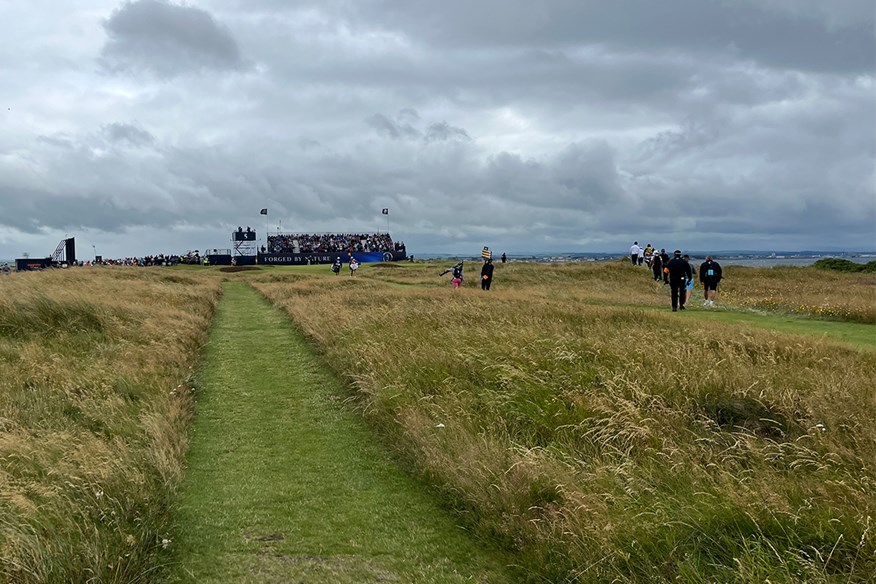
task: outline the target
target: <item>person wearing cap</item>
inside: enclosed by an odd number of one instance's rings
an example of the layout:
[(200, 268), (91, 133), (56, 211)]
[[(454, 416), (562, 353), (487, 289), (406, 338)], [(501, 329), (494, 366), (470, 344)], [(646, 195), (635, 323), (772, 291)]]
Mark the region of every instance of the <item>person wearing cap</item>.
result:
[(663, 276), (664, 286), (669, 284), (668, 268), (668, 264), (671, 258), (664, 248), (661, 248), (660, 255), (664, 271), (663, 272)]
[(439, 277), (445, 275), (443, 274), (451, 273), (451, 280), (454, 289), (459, 288), (463, 283), (463, 277), (464, 261), (460, 261), (460, 262), (451, 267), (446, 269), (439, 274)]
[(654, 281), (659, 283), (663, 277), (663, 270), (664, 266), (661, 254), (655, 252), (652, 257), (651, 261), (651, 265), (653, 276)]
[(682, 255), (680, 250), (675, 250), (673, 259), (668, 262), (669, 275), (669, 282), (671, 290), (671, 299), (672, 311), (685, 310), (685, 291), (688, 281), (693, 279), (692, 270), (690, 264), (681, 257)]
[(649, 242), (644, 249), (639, 263), (640, 265), (644, 262), (649, 268), (651, 267), (652, 257), (655, 251)]
[(485, 261), (481, 271), (481, 284), (482, 290), (490, 291), (490, 288), (494, 270), (494, 267), (490, 258), (487, 258)]
[(709, 255), (700, 267), (700, 280), (703, 286), (705, 299), (704, 306), (714, 306), (718, 285), (722, 277), (722, 270), (720, 265)]

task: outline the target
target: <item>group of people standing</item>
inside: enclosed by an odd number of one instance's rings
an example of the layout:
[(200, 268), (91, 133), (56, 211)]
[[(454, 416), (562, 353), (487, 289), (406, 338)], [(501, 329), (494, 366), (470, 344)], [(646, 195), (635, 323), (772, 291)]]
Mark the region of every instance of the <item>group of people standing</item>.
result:
[[(672, 311), (685, 310), (685, 304), (689, 301), (694, 289), (695, 272), (690, 263), (690, 256), (675, 249), (672, 259), (663, 247), (659, 252), (649, 244), (644, 248), (639, 247), (638, 242), (634, 242), (630, 250), (630, 257), (633, 265), (641, 265), (646, 264), (651, 268), (654, 280), (659, 282), (662, 278), (664, 285), (669, 285), (671, 290), (671, 301)], [(699, 278), (704, 290), (704, 306), (715, 306), (718, 285), (723, 277), (721, 265), (709, 254), (699, 268)]]
[[(338, 256), (331, 266), (331, 270), (336, 276), (340, 273), (343, 263), (340, 256)], [(359, 264), (355, 257), (351, 256), (350, 255), (349, 262), (350, 275), (353, 276), (358, 268)]]

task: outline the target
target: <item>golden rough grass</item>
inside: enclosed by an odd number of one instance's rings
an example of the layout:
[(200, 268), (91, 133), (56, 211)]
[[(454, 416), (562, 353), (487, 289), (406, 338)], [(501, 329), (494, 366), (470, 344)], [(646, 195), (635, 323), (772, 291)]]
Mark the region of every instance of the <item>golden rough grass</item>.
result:
[(148, 580), (159, 564), (170, 501), (183, 472), (186, 432), (193, 408), (191, 379), (220, 291), (218, 279), (154, 270), (92, 268), (16, 275), (0, 279), (0, 558), (0, 582), (135, 582)]
[(876, 273), (855, 273), (849, 274), (821, 269), (794, 267), (775, 267), (769, 270), (740, 267), (730, 267), (730, 276), (722, 287), (723, 301), (743, 307), (771, 310), (778, 310), (815, 317), (856, 322), (876, 323)]
[[(493, 292), (483, 293), (473, 283), (454, 293), (431, 265), (365, 269), (361, 278), (305, 278), (280, 274), (260, 275), (256, 287), (294, 318), (338, 371), (350, 380), (368, 417), (445, 496), (474, 530), (514, 552), (535, 581), (720, 582), (866, 581), (876, 570), (876, 540), (872, 525), (876, 509), (876, 354), (821, 341), (641, 309), (641, 304), (665, 304), (664, 292), (654, 288), (639, 269), (620, 265), (543, 266), (512, 264), (498, 267)], [(809, 288), (783, 275), (789, 298)], [(872, 294), (872, 286), (854, 279), (852, 296)], [(745, 278), (769, 280), (770, 274), (742, 272), (737, 286), (745, 290)]]

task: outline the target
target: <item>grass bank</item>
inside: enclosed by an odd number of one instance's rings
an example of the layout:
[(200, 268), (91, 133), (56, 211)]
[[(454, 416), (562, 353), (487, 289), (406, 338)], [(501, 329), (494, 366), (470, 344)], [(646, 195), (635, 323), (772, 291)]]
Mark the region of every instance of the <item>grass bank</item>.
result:
[[(344, 402), (345, 394), (337, 379), (318, 361), (301, 336), (289, 324), (286, 316), (272, 307), (246, 283), (228, 282), (206, 350), (196, 421), (193, 426), (187, 476), (182, 492), (173, 543), (174, 554), (173, 581), (209, 582), (288, 581), (315, 583), (404, 582), (513, 582), (496, 555), (485, 552), (440, 509), (420, 485), (393, 464), (357, 414)], [(432, 427), (429, 431), (438, 434), (444, 429)]]
[(81, 582), (125, 583), (148, 581), (156, 567), (162, 563), (163, 541), (168, 537), (170, 504), (181, 475), (188, 423), (192, 412), (192, 377), (220, 289), (214, 279), (162, 270), (87, 268), (72, 270), (17, 274), (0, 279), (0, 559), (0, 581), (19, 583), (58, 583)]
[[(665, 287), (651, 285), (643, 270), (619, 264), (556, 266), (498, 265), (492, 292), (481, 292), (469, 271), (469, 286), (453, 292), (432, 265), (363, 268), (356, 278), (321, 277), (289, 272), (251, 276), (259, 290), (294, 318), (333, 366), (355, 387), (367, 417), (433, 483), (473, 530), (516, 554), (532, 582), (763, 582), (867, 582), (876, 571), (876, 538), (874, 534), (876, 471), (876, 355), (829, 339), (758, 328), (732, 318), (669, 312)], [(810, 285), (807, 272), (780, 274), (729, 270), (741, 292), (756, 297), (754, 280), (776, 283), (790, 306)], [(873, 283), (846, 279), (849, 303), (839, 314), (865, 314)], [(766, 311), (776, 318), (787, 312), (782, 305)]]

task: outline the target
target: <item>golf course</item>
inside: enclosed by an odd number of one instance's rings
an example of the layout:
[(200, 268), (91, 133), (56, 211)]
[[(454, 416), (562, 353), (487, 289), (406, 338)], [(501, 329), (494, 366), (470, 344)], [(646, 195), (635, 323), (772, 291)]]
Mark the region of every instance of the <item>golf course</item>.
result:
[(876, 555), (876, 275), (819, 269), (726, 267), (716, 307), (704, 307), (699, 286), (684, 312), (671, 312), (668, 288), (628, 261), (543, 264), (516, 262), (496, 265), (492, 291), (480, 290), (478, 262), (466, 262), (465, 281), (457, 291), (442, 273), (452, 261), (367, 264), (336, 276), (324, 265), (293, 267), (90, 267), (0, 276), (0, 583), (291, 582), (314, 583), (873, 582)]

